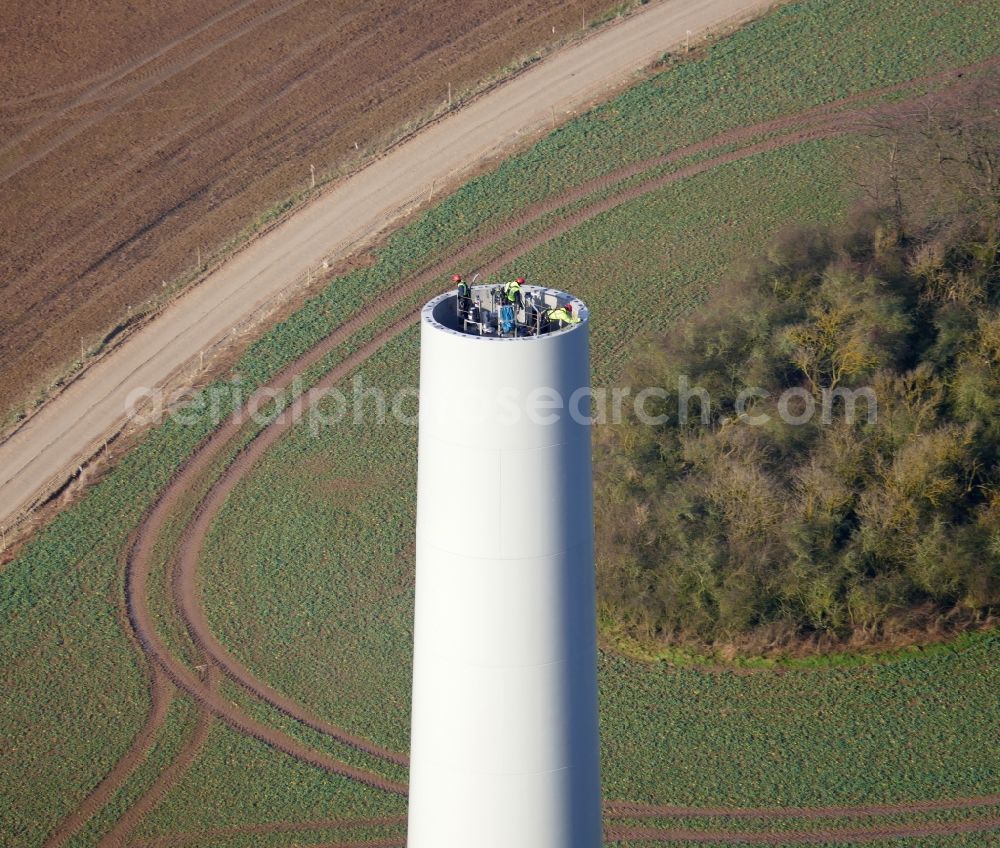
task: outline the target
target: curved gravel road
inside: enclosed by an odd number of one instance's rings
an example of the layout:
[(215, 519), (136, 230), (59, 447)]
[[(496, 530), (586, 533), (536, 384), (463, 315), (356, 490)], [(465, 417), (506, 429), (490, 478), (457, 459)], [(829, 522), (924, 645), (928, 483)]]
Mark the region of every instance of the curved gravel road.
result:
[(553, 117), (578, 109), (650, 64), (667, 49), (722, 22), (757, 13), (769, 6), (772, 0), (664, 0), (544, 60), (522, 74), (424, 130), (360, 172), (338, 184), (277, 227), (256, 240), (84, 374), (0, 445), (0, 527), (9, 526), (39, 495), (89, 457), (105, 437), (125, 422), (126, 400), (134, 390), (159, 387), (196, 355), (326, 260), (333, 262), (350, 254), (371, 237), (424, 201), (436, 186), (449, 184), (487, 158), (515, 148), (525, 136), (550, 128)]

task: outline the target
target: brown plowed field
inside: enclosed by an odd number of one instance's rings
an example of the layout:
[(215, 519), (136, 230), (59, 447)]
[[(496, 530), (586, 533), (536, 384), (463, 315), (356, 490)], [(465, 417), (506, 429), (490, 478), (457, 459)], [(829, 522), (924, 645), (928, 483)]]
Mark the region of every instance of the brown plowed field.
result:
[(0, 44), (4, 51), (3, 84), (0, 91), (0, 282), (5, 307), (0, 315), (0, 415), (12, 408), (79, 353), (81, 340), (91, 346), (133, 306), (160, 293), (163, 283), (193, 268), (198, 249), (205, 257), (247, 226), (261, 211), (308, 185), (311, 163), (321, 175), (357, 161), (354, 144), (375, 149), (399, 128), (444, 102), (449, 82), (456, 93), (473, 86), (505, 65), (567, 34), (609, 4), (607, 0), (561, 3), (556, 0), (383, 0), (362, 4), (338, 0), (255, 0), (119, 4), (90, 0), (85, 11), (46, 0), (37, 4), (5, 4), (0, 11)]

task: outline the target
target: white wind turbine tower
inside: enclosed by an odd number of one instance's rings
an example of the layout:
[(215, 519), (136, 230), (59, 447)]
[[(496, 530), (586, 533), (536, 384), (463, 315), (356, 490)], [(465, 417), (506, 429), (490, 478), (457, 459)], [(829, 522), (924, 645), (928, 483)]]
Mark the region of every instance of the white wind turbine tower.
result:
[[(602, 842), (596, 664), (588, 319), (587, 306), (564, 292), (524, 286), (525, 306), (516, 310), (514, 330), (503, 333), (503, 315), (488, 286), (474, 288), (466, 301), (451, 291), (429, 302), (422, 311), (413, 701), (408, 848), (599, 848)], [(579, 323), (546, 326), (547, 311), (568, 304)]]

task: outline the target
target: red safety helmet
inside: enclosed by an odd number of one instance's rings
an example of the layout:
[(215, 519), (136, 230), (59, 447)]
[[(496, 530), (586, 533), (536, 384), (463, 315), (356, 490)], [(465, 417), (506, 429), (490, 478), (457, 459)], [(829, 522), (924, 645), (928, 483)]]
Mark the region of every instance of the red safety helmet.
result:
[(572, 313), (573, 308), (571, 303), (566, 303), (565, 308), (568, 313)]
[(520, 277), (516, 279), (516, 282), (520, 285), (524, 284), (526, 282), (524, 277)]
[(452, 280), (453, 278), (453, 282), (462, 282), (462, 276), (458, 274), (454, 274)]

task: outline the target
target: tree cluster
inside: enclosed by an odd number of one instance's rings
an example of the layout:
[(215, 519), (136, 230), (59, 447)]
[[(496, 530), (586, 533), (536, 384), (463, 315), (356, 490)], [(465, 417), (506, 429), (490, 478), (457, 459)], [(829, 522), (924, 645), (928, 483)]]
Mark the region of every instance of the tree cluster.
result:
[[(739, 279), (727, 284), (697, 318), (648, 344), (629, 369), (629, 385), (663, 387), (667, 392), (645, 406), (655, 425), (631, 412), (622, 422), (596, 428), (598, 593), (604, 617), (639, 638), (774, 648), (808, 638), (826, 643), (883, 641), (903, 632), (961, 626), (989, 619), (1000, 607), (1000, 200), (992, 167), (1000, 132), (983, 130), (979, 112), (973, 140), (961, 120), (891, 128), (886, 144), (895, 145), (879, 205), (868, 205), (840, 230), (800, 229), (784, 233)], [(897, 156), (903, 142), (911, 163)]]

